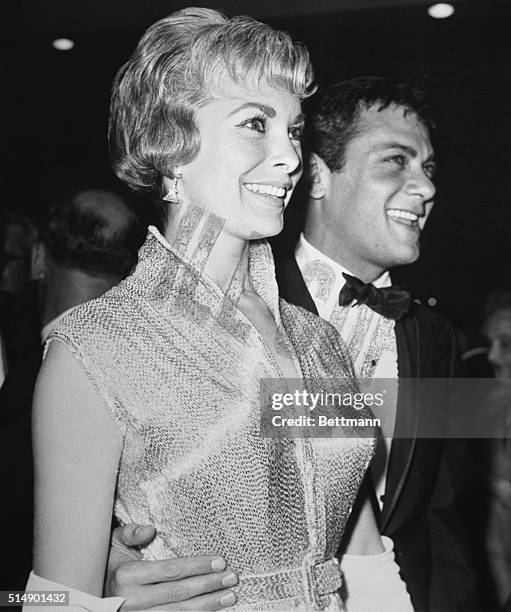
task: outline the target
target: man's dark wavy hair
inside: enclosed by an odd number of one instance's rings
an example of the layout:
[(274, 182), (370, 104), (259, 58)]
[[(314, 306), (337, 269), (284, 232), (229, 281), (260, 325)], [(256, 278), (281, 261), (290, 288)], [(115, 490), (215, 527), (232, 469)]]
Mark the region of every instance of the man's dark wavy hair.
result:
[(50, 209), (46, 228), (43, 234), (43, 241), (51, 258), (60, 266), (78, 269), (94, 275), (114, 275), (124, 277), (136, 263), (138, 250), (144, 239), (144, 230), (133, 210), (126, 203), (123, 215), (110, 215), (100, 207), (110, 198), (121, 198), (111, 191), (96, 189), (85, 190), (81, 189), (71, 193), (62, 201)]
[(305, 106), (308, 119), (308, 126), (306, 142), (308, 151), (318, 154), (332, 172), (341, 170), (345, 162), (345, 153), (347, 145), (358, 132), (361, 112), (375, 106), (381, 111), (393, 105), (403, 107), (406, 113), (415, 113), (431, 134), (434, 128), (432, 104), (424, 79), (364, 76), (350, 79), (321, 88)]

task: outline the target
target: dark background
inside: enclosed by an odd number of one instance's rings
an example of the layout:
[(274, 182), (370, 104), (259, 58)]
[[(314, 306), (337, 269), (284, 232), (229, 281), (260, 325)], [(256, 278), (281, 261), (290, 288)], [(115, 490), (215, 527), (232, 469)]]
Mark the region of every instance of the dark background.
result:
[[(494, 288), (511, 283), (511, 1), (455, 1), (456, 13), (448, 20), (433, 20), (426, 13), (427, 4), (418, 0), (310, 0), (306, 3), (283, 0), (196, 2), (200, 5), (222, 9), (231, 14), (250, 14), (288, 31), (309, 46), (319, 81), (326, 82), (363, 74), (393, 75), (423, 73), (429, 75), (438, 106), (436, 150), (439, 161), (436, 205), (423, 236), (423, 252), (420, 262), (397, 271), (395, 276), (409, 285), (418, 298), (436, 297), (438, 309), (459, 325), (468, 325), (481, 310), (484, 297)], [(158, 0), (49, 0), (42, 2), (0, 0), (2, 18), (0, 27), (2, 140), (3, 158), (0, 180), (2, 207), (42, 219), (49, 204), (77, 183), (116, 184), (107, 159), (106, 130), (110, 84), (117, 69), (127, 58), (146, 26), (187, 3)], [(71, 52), (53, 50), (51, 40), (65, 35), (77, 43)]]

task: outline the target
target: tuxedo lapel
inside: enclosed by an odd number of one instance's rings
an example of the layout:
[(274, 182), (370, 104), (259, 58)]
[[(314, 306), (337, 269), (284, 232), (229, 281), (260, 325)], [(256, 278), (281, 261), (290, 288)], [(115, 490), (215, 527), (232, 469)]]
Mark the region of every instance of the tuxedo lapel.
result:
[(314, 302), (307, 288), (304, 280), (293, 253), (283, 255), (279, 255), (275, 254), (275, 268), (280, 297), (292, 304), (300, 306), (317, 315), (319, 315)]
[(420, 344), (417, 317), (412, 314), (397, 322), (395, 327), (398, 359), (398, 373), (399, 381), (395, 431), (390, 454), (380, 529), (384, 531), (395, 508), (405, 482), (411, 463), (415, 447), (418, 427), (419, 401), (417, 384), (415, 380), (420, 377), (421, 366), (420, 359)]

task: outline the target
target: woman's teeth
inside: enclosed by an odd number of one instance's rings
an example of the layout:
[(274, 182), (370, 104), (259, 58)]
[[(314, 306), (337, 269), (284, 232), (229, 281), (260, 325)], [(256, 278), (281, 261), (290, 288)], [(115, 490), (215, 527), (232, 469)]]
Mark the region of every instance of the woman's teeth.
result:
[(277, 198), (283, 198), (286, 193), (286, 189), (279, 187), (269, 185), (259, 184), (245, 184), (244, 186), (250, 191), (255, 193), (259, 193), (265, 195)]

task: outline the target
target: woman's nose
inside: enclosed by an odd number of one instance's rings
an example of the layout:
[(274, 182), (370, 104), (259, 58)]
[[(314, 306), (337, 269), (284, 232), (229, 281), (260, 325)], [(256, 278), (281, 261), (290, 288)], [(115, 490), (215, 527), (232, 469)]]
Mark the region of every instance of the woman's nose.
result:
[(287, 175), (291, 175), (295, 173), (299, 170), (301, 171), (302, 161), (301, 149), (300, 146), (295, 144), (286, 134), (286, 138), (279, 138), (278, 142), (275, 143), (275, 148), (272, 156), (274, 165), (283, 168)]

